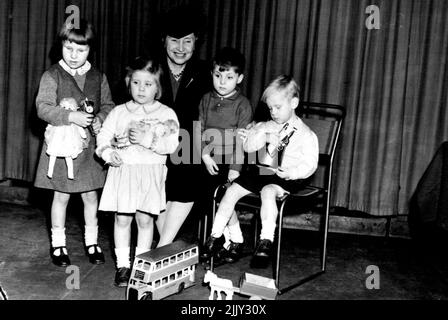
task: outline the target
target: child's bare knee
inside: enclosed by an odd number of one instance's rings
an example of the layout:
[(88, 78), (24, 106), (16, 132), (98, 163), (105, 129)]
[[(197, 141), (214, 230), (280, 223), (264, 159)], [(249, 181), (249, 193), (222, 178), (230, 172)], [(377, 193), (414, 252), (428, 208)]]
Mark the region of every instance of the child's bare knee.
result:
[(141, 228), (148, 228), (152, 227), (153, 223), (153, 220), (151, 216), (147, 214), (139, 213), (137, 213), (136, 216), (136, 222), (138, 227)]
[(98, 199), (96, 191), (90, 191), (92, 192), (87, 192), (82, 194), (82, 198), (84, 202), (93, 203), (99, 202), (98, 201)]
[(263, 187), (260, 193), (262, 198), (273, 198), (275, 199), (277, 195), (278, 191), (276, 187), (272, 185), (268, 185), (264, 187)]
[(115, 220), (115, 225), (118, 227), (122, 228), (126, 228), (130, 226), (132, 222), (132, 218), (131, 216), (121, 215), (116, 215)]
[(61, 204), (67, 204), (70, 198), (70, 194), (58, 192), (55, 192), (54, 195), (53, 201), (58, 203)]
[(226, 191), (226, 196), (232, 199), (237, 201), (238, 200), (243, 196), (243, 188), (236, 184), (232, 184)]

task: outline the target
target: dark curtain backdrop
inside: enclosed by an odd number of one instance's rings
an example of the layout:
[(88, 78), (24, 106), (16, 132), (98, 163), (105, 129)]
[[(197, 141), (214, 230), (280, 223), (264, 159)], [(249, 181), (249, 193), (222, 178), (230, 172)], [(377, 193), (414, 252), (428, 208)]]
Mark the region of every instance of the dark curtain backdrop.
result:
[[(448, 21), (448, 1), (440, 0), (206, 0), (199, 1), (163, 0), (65, 0), (0, 0), (0, 179), (14, 179), (32, 181), (43, 132), (43, 124), (36, 119), (34, 100), (40, 77), (44, 70), (50, 66), (49, 54), (58, 29), (66, 17), (65, 8), (72, 4), (79, 6), (82, 16), (93, 22), (99, 36), (99, 46), (93, 60), (107, 75), (112, 88), (123, 78), (125, 65), (134, 55), (153, 50), (159, 46), (160, 13), (177, 4), (192, 3), (205, 14), (207, 23), (202, 45), (197, 49), (202, 59), (210, 60), (218, 48), (229, 45), (240, 49), (247, 58), (247, 70), (242, 89), (256, 106), (263, 89), (272, 78), (281, 73), (291, 73), (303, 88), (303, 100), (340, 104), (347, 108), (347, 116), (336, 161), (333, 205), (377, 215), (407, 214), (409, 200), (418, 182), (440, 144), (448, 137), (447, 91)], [(368, 5), (377, 5), (380, 9), (380, 30), (368, 30), (364, 24), (368, 16), (365, 11)]]

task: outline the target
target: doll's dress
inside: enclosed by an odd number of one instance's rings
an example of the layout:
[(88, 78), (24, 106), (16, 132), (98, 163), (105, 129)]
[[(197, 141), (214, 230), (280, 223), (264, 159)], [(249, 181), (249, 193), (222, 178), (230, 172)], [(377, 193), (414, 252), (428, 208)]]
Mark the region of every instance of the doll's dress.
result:
[(67, 169), (67, 174), (69, 179), (74, 179), (73, 164), (73, 159), (76, 159), (79, 154), (88, 146), (89, 140), (85, 130), (81, 127), (75, 124), (59, 126), (54, 126), (49, 124), (46, 128), (45, 135), (45, 140), (47, 147), (46, 152), (50, 158), (47, 176), (52, 179), (55, 162), (57, 157), (61, 157), (65, 158)]

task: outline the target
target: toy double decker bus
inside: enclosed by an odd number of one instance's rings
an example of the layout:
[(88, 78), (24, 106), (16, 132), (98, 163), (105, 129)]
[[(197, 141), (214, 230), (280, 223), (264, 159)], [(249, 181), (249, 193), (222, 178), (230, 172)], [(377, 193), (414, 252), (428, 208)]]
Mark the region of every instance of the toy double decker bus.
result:
[(179, 292), (195, 284), (195, 275), (196, 265), (199, 261), (198, 257), (199, 255), (197, 244), (189, 244), (183, 241), (177, 241), (173, 243), (150, 251), (139, 255), (135, 257), (131, 274), (127, 289), (127, 300), (158, 300)]

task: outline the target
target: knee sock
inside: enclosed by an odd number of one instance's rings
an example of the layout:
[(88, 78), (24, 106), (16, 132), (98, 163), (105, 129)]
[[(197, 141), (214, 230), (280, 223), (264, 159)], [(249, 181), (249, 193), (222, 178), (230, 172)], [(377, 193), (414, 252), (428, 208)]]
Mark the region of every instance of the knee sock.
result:
[[(65, 228), (51, 228), (51, 244), (53, 248), (58, 247), (66, 247), (66, 243)], [(57, 251), (53, 253), (58, 256), (59, 256), (60, 252), (58, 249)], [(67, 250), (63, 249), (64, 253), (67, 254)]]
[(130, 247), (126, 247), (124, 248), (116, 248), (114, 249), (117, 260), (117, 268), (126, 267), (126, 268), (130, 268)]
[(244, 241), (242, 233), (240, 226), (241, 225), (237, 222), (232, 225), (228, 224), (229, 236), (230, 240), (235, 243), (243, 243)]
[[(85, 234), (84, 232), (85, 243), (86, 247), (92, 245), (97, 244), (98, 242), (98, 226), (89, 226), (85, 225)], [(94, 253), (94, 248), (92, 247), (93, 248), (89, 248), (89, 253)]]
[(262, 223), (262, 228), (260, 236), (260, 239), (265, 239), (269, 240), (273, 242), (274, 240), (274, 236), (276, 227), (276, 223), (274, 221), (270, 220), (263, 220)]
[(216, 238), (218, 238), (222, 236), (224, 229), (226, 226), (228, 222), (228, 219), (225, 217), (218, 215), (217, 215), (214, 220), (213, 226), (212, 228), (211, 235)]
[(135, 256), (139, 255), (146, 252), (150, 251), (150, 249), (149, 248), (145, 248), (139, 247), (137, 246), (135, 250)]
[(230, 231), (228, 225), (224, 227), (223, 233), (225, 240), (225, 241), (223, 245), (224, 248), (227, 249), (229, 248), (231, 242)]

